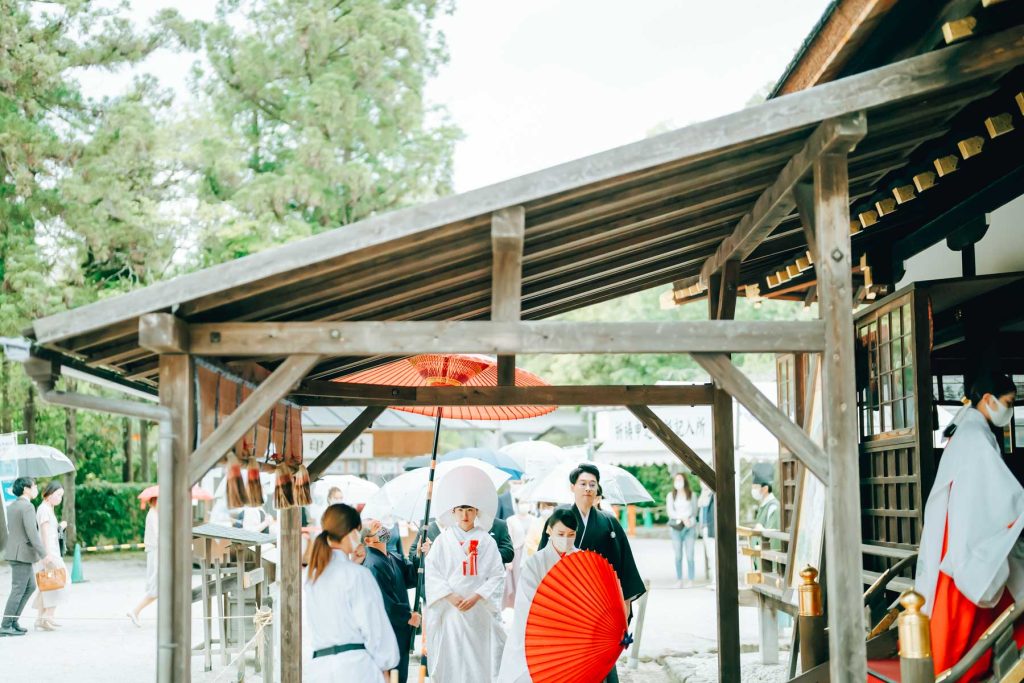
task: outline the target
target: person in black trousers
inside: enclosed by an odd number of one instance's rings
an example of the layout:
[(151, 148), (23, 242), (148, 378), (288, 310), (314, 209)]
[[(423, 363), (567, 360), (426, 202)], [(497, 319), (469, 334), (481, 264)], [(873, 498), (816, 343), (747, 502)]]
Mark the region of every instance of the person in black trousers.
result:
[(413, 629), (420, 625), (420, 615), (411, 611), (409, 604), (408, 589), (415, 587), (418, 578), (413, 564), (387, 549), (392, 532), (378, 520), (368, 519), (364, 522), (361, 534), (366, 550), (362, 564), (371, 571), (380, 588), (383, 597), (385, 609), (399, 646), (400, 658), (398, 669), (400, 683), (406, 683), (409, 671), (409, 646)]
[(18, 498), (7, 510), (8, 539), (4, 558), (10, 563), (12, 570), (12, 587), (0, 623), (0, 637), (25, 635), (26, 631), (18, 622), (19, 617), (35, 587), (33, 564), (47, 555), (40, 535), (36, 518), (36, 511), (31, 501), (36, 497), (38, 490), (34, 480), (28, 477), (20, 477), (13, 482), (12, 491)]

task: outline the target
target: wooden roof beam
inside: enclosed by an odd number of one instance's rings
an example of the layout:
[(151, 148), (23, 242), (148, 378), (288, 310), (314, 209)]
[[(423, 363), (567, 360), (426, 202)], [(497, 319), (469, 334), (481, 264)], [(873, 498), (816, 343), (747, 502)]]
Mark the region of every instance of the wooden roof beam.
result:
[(796, 204), (793, 190), (810, 171), (815, 161), (825, 154), (850, 151), (868, 132), (865, 112), (856, 113), (829, 119), (820, 124), (810, 136), (801, 151), (792, 157), (773, 184), (761, 194), (751, 211), (743, 217), (730, 237), (726, 238), (715, 253), (703, 266), (699, 278), (701, 284), (707, 285), (712, 275), (720, 271), (727, 262), (735, 260), (741, 261), (751, 254), (792, 211)]
[(575, 406), (584, 405), (623, 406), (636, 405), (711, 405), (711, 386), (706, 384), (692, 385), (523, 386), (421, 387), (396, 387), (317, 381), (303, 382), (289, 397), (304, 405), (345, 406), (495, 406), (540, 405)]
[(548, 354), (722, 352), (731, 353), (822, 351), (823, 325), (818, 321), (742, 321), (633, 322), (611, 323), (534, 321), (512, 322), (474, 321), (361, 321), (357, 322), (215, 323), (190, 325), (190, 353), (203, 356), (266, 357), (289, 356), (298, 352), (326, 356), (403, 356), (423, 353)]

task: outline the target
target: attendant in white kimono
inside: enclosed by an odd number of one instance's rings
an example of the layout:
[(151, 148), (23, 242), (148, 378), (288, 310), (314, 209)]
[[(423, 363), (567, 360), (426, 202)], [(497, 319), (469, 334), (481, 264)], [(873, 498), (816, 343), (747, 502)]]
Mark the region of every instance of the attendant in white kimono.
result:
[[(924, 611), (931, 615), (931, 649), (937, 674), (957, 663), (1006, 607), (1024, 599), (1024, 564), (1019, 541), (1024, 525), (1024, 491), (1002, 459), (1002, 451), (992, 427), (1002, 431), (1011, 421), (1017, 388), (1007, 376), (982, 375), (971, 389), (971, 405), (962, 409), (945, 433), (949, 439), (940, 460), (926, 505), (914, 587), (926, 599)], [(969, 681), (983, 679), (992, 655), (987, 654), (960, 680)], [(1024, 629), (1015, 628), (1017, 643), (1024, 643)]]
[(575, 540), (578, 521), (572, 511), (567, 509), (556, 509), (549, 518), (546, 527), (549, 542), (545, 547), (523, 561), (519, 578), (513, 622), (505, 646), (498, 678), (499, 683), (532, 683), (525, 656), (525, 637), (526, 625), (533, 599), (541, 582), (550, 570), (567, 554), (576, 551)]
[[(355, 508), (342, 504), (333, 504), (325, 510), (321, 522), (322, 532), (314, 539), (305, 588), (305, 604), (314, 658), (304, 674), (304, 681), (343, 683), (370, 683), (388, 680), (388, 672), (397, 666), (399, 661), (398, 645), (386, 613), (381, 592), (370, 570), (348, 559), (359, 546), (360, 517)], [(299, 625), (284, 625), (290, 629)]]
[(425, 560), (425, 586), (426, 592), (425, 629), (428, 663), (432, 683), (460, 683), (493, 681), (497, 675), (504, 638), (500, 614), (505, 571), (495, 541), (488, 533), (497, 508), (497, 496), (492, 483), (483, 471), (471, 466), (455, 467), (439, 481), (436, 499), (439, 525), (446, 527), (432, 544)]

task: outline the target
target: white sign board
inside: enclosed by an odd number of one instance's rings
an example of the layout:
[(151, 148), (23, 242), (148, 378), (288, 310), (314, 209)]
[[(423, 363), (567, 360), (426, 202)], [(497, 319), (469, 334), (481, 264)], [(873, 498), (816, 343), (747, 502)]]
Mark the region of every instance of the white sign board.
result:
[[(629, 410), (610, 410), (596, 413), (595, 435), (598, 441), (602, 442), (602, 450), (663, 450), (664, 446)], [(711, 410), (709, 406), (655, 408), (655, 411), (667, 425), (693, 449), (712, 449), (712, 433)]]
[[(311, 432), (303, 432), (303, 458), (307, 463), (315, 458), (338, 436), (338, 432), (323, 433)], [(373, 458), (373, 435), (369, 433), (363, 433), (353, 443), (340, 454), (338, 460), (363, 460)]]
[[(18, 475), (18, 466), (16, 461), (7, 461), (0, 459), (0, 500), (5, 506), (15, 500), (16, 498), (11, 490), (11, 486)], [(7, 447), (17, 445), (18, 442), (17, 433), (5, 433), (0, 435), (0, 451)]]

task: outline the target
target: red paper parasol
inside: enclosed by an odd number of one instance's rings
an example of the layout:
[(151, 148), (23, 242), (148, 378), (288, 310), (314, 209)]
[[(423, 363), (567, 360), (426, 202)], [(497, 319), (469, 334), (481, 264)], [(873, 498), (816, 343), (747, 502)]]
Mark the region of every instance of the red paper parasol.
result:
[[(154, 498), (159, 498), (159, 485), (154, 485), (146, 488), (137, 496), (141, 503), (141, 507), (145, 508), (147, 502)], [(191, 490), (191, 498), (195, 501), (209, 501), (213, 500), (213, 496), (208, 492), (197, 485), (194, 485)]]
[(530, 676), (535, 683), (590, 683), (604, 679), (623, 650), (632, 641), (628, 635), (621, 588), (615, 571), (604, 557), (593, 551), (577, 551), (562, 558), (548, 573), (540, 583), (528, 615), (525, 633), (525, 653)]
[[(337, 378), (337, 382), (394, 386), (497, 386), (497, 361), (487, 356), (463, 354), (422, 354)], [(447, 418), (477, 420), (508, 420), (529, 418), (546, 414), (555, 410), (555, 406), (444, 406), (442, 415)], [(534, 374), (517, 368), (515, 372), (515, 386), (548, 386), (547, 382)], [(392, 406), (395, 409), (434, 417), (438, 411), (434, 407)]]

